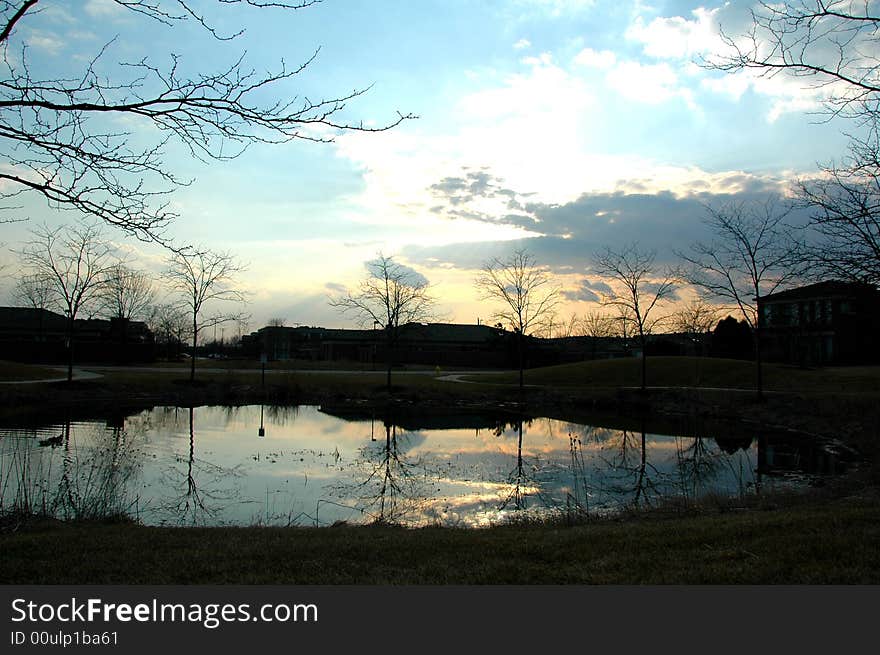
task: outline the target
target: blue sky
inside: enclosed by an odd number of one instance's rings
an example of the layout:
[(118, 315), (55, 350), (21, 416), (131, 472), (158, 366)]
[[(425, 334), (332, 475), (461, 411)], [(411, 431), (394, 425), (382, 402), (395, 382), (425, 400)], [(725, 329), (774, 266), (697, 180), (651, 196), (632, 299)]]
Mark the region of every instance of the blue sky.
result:
[[(575, 0), (438, 1), (329, 0), (296, 13), (228, 7), (209, 0), (196, 3), (221, 33), (247, 30), (233, 42), (215, 42), (194, 24), (165, 27), (136, 18), (105, 0), (74, 2), (46, 2), (47, 8), (17, 34), (43, 71), (73, 71), (114, 36), (107, 63), (148, 57), (161, 65), (173, 51), (188, 70), (214, 70), (245, 53), (247, 66), (262, 70), (301, 63), (320, 47), (316, 61), (278, 93), (316, 98), (337, 96), (372, 84), (371, 89), (344, 109), (346, 118), (377, 126), (394, 119), (397, 111), (419, 115), (387, 133), (342, 133), (332, 145), (296, 141), (285, 145), (253, 147), (234, 161), (200, 163), (171, 147), (165, 157), (171, 169), (195, 182), (175, 193), (172, 203), (181, 216), (170, 231), (180, 241), (233, 251), (250, 266), (242, 281), (252, 295), (253, 329), (276, 315), (292, 324), (351, 325), (328, 305), (326, 296), (340, 285), (354, 284), (380, 249), (417, 269), (433, 283), (445, 318), (472, 323), (489, 313), (472, 286), (476, 270), (486, 258), (524, 244), (558, 275), (570, 298), (589, 298), (589, 256), (596, 250), (637, 239), (666, 259), (673, 249), (703, 236), (702, 204), (783, 191), (796, 177), (814, 174), (817, 164), (844, 155), (848, 125), (815, 116), (821, 97), (798, 80), (722, 74), (703, 69), (694, 62), (721, 49), (718, 26), (735, 35), (746, 25), (750, 3)], [(163, 253), (140, 243), (125, 241), (132, 258), (149, 270), (160, 271)], [(70, 220), (35, 202), (25, 206), (32, 222)], [(0, 240), (14, 249), (25, 236), (26, 224), (0, 226)], [(585, 300), (569, 302), (560, 312), (565, 317), (597, 308)]]

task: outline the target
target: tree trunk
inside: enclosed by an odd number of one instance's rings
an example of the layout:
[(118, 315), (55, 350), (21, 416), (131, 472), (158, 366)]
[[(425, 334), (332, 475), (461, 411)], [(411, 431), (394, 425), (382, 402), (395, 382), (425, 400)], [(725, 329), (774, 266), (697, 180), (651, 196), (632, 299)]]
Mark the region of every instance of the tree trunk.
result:
[(70, 313), (68, 319), (67, 331), (68, 337), (68, 364), (67, 381), (71, 383), (73, 378), (74, 346), (74, 318), (72, 313)]
[(524, 352), (525, 348), (524, 341), (524, 334), (521, 329), (518, 334), (518, 351), (519, 373), (519, 387), (521, 391), (524, 387)]
[(386, 380), (386, 388), (389, 393), (392, 387), (391, 380), (394, 359), (395, 343), (395, 339), (390, 327), (388, 329), (387, 351), (386, 358), (387, 363)]
[(191, 360), (190, 383), (194, 382), (195, 378), (195, 366), (197, 343), (197, 322), (194, 317), (193, 324), (193, 334), (192, 351)]
[(647, 349), (647, 342), (644, 333), (640, 332), (640, 340), (642, 352), (641, 361), (641, 391), (646, 392), (646, 371)]

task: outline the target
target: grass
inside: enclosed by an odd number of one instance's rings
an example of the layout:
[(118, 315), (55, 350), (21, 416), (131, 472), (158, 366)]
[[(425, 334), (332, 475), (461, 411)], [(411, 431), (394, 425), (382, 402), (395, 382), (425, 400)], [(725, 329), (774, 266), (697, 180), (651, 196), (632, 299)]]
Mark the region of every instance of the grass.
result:
[[(740, 360), (685, 357), (648, 357), (646, 385), (654, 387), (698, 387), (754, 390), (756, 376), (754, 363)], [(880, 366), (834, 367), (811, 369), (779, 364), (764, 364), (764, 389), (779, 392), (880, 392)], [(636, 358), (599, 360), (529, 370), (525, 372), (525, 384), (554, 387), (638, 387), (641, 383), (641, 360)], [(502, 373), (493, 375), (469, 376), (467, 380), (495, 384), (517, 384), (517, 373)]]
[(0, 536), (0, 580), (12, 584), (434, 584), (880, 584), (880, 504), (868, 498), (850, 498), (822, 501), (818, 505), (696, 515), (606, 519), (575, 526), (536, 523), (479, 529), (427, 528), (412, 530), (387, 526), (311, 528), (153, 528), (130, 524), (38, 524)]
[(62, 378), (66, 376), (66, 371), (61, 371), (57, 368), (51, 368), (0, 360), (0, 381), (39, 380)]

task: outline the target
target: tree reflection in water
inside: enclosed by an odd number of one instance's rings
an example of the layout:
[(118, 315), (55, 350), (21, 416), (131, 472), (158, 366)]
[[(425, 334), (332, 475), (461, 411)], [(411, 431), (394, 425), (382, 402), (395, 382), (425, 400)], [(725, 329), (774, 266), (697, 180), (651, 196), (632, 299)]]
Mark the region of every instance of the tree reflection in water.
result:
[(354, 501), (353, 509), (376, 523), (401, 524), (415, 524), (421, 522), (423, 510), (436, 499), (429, 498), (429, 483), (434, 477), (425, 465), (421, 457), (414, 457), (407, 452), (422, 442), (424, 438), (421, 434), (402, 430), (389, 417), (383, 420), (384, 439), (373, 434), (370, 441), (360, 450), (361, 464), (366, 470), (365, 477), (337, 485), (333, 491), (341, 498)]
[[(517, 443), (516, 464), (507, 477), (507, 481), (510, 486), (508, 493), (499, 506), (499, 510), (512, 509), (517, 512), (526, 509), (526, 501), (529, 494), (533, 489), (531, 481), (527, 476), (523, 461), (523, 420), (516, 421)], [(504, 433), (504, 425), (499, 432)]]
[[(237, 490), (231, 481), (238, 476), (237, 468), (225, 468), (195, 457), (195, 408), (188, 407), (189, 430), (188, 453), (185, 458), (178, 455), (171, 467), (163, 476), (163, 486), (171, 490), (172, 494), (160, 503), (159, 510), (162, 517), (162, 523), (173, 522), (182, 525), (217, 524), (219, 515), (239, 496)], [(183, 484), (179, 481), (183, 478)]]

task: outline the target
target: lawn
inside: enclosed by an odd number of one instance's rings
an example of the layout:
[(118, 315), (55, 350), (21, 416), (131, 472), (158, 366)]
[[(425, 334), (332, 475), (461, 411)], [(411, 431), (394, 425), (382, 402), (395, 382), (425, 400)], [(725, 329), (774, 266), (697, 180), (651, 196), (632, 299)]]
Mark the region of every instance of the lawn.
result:
[(708, 511), (702, 515), (625, 517), (617, 520), (604, 519), (582, 525), (546, 524), (509, 525), (483, 529), (426, 528), (408, 529), (384, 526), (309, 528), (157, 528), (128, 524), (42, 524), (0, 534), (0, 581), (11, 584), (605, 584), (880, 584), (880, 506), (875, 499), (849, 497), (810, 505)]

